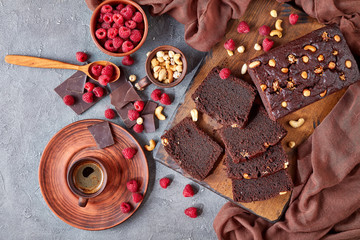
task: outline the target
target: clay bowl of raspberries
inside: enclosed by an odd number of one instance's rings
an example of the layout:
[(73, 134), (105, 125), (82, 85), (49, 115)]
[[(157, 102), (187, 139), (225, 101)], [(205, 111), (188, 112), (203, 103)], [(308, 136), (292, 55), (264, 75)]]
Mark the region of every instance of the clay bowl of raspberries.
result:
[(103, 52), (111, 56), (117, 57), (121, 57), (132, 54), (140, 48), (145, 41), (148, 31), (148, 22), (144, 10), (136, 3), (129, 0), (109, 0), (100, 4), (93, 12), (90, 23), (90, 30), (92, 38), (97, 47)]

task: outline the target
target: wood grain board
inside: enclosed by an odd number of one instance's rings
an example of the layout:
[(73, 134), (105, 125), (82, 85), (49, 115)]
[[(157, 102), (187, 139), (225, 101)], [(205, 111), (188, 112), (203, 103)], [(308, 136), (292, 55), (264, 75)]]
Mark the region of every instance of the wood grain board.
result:
[[(207, 58), (203, 66), (199, 71), (185, 97), (183, 104), (179, 106), (177, 111), (169, 128), (181, 121), (185, 117), (190, 116), (190, 110), (195, 108), (195, 104), (190, 97), (214, 66), (231, 68), (232, 74), (241, 78), (252, 83), (249, 74), (241, 75), (241, 68), (246, 61), (254, 57), (263, 53), (263, 51), (254, 51), (254, 44), (257, 43), (261, 44), (264, 37), (258, 34), (258, 30), (261, 25), (268, 25), (273, 29), (277, 18), (283, 19), (283, 38), (273, 37), (269, 37), (275, 42), (274, 47), (275, 47), (286, 43), (324, 26), (302, 12), (293, 8), (287, 4), (280, 4), (275, 1), (260, 0), (251, 2), (245, 14), (241, 19), (231, 21), (228, 25), (227, 33), (223, 40), (213, 48), (212, 55)], [(296, 147), (292, 149), (288, 147), (288, 141), (295, 141), (297, 146), (306, 140), (312, 133), (315, 127), (322, 121), (335, 105), (344, 93), (345, 89), (324, 98), (321, 100), (280, 119), (279, 122), (288, 132), (287, 136), (282, 140), (282, 145), (288, 155), (290, 163), (288, 170), (294, 178), (296, 167)], [(248, 203), (237, 203), (241, 206), (266, 219), (272, 221), (278, 220), (282, 213), (291, 195), (292, 194), (288, 193), (265, 201), (260, 201)], [(204, 181), (198, 183), (229, 199), (232, 199), (232, 193), (231, 180), (227, 178), (223, 158), (212, 172)], [(199, 118), (198, 125), (206, 132), (212, 136), (221, 144), (221, 140), (216, 132), (221, 126), (205, 114), (201, 114)], [(155, 158), (166, 165), (187, 177), (191, 177), (183, 172), (173, 160), (167, 154), (161, 145), (156, 154)], [(229, 56), (223, 46), (224, 42), (229, 38), (233, 39), (237, 46), (243, 45), (246, 50), (242, 54), (235, 51), (233, 56)], [(236, 30), (237, 26), (240, 21), (246, 21), (250, 25), (251, 33), (243, 34), (239, 34)], [(304, 125), (299, 128), (295, 129), (288, 125), (288, 120), (296, 120), (301, 117), (305, 119)], [(300, 16), (297, 25), (289, 25), (288, 16), (292, 13), (296, 13)], [(278, 11), (278, 17), (274, 18), (270, 16), (270, 11), (274, 9)], [(261, 102), (258, 96), (256, 101)]]

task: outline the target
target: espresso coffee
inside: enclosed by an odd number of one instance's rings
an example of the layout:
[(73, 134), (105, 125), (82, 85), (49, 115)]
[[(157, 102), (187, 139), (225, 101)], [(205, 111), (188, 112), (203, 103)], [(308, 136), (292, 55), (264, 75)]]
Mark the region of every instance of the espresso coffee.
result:
[(75, 187), (82, 192), (86, 194), (92, 194), (98, 192), (101, 187), (103, 183), (104, 179), (104, 175), (101, 168), (98, 163), (91, 161), (83, 161), (85, 162), (81, 162), (78, 166), (76, 166), (73, 172), (73, 182)]

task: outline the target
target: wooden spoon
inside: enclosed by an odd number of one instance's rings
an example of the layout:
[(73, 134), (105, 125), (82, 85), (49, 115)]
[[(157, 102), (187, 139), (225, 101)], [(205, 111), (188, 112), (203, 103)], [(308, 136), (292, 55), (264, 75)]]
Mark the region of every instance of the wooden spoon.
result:
[(38, 68), (50, 68), (65, 69), (69, 69), (78, 70), (84, 72), (88, 76), (94, 80), (98, 81), (98, 77), (93, 75), (90, 70), (92, 66), (96, 64), (104, 66), (108, 65), (112, 65), (114, 67), (115, 71), (111, 79), (111, 83), (115, 81), (120, 78), (120, 71), (119, 67), (112, 63), (107, 61), (98, 61), (90, 63), (86, 65), (77, 65), (48, 59), (29, 56), (15, 55), (6, 55), (4, 60), (8, 63), (23, 66)]

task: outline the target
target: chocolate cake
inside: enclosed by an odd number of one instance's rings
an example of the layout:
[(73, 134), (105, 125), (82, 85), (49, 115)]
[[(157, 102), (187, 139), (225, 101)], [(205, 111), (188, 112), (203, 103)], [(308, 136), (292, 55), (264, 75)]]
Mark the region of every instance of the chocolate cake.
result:
[(243, 162), (235, 163), (227, 153), (224, 161), (227, 168), (227, 174), (229, 178), (236, 179), (250, 179), (262, 177), (273, 173), (283, 169), (287, 168), (288, 164), (289, 164), (286, 153), (284, 151), (280, 142), (277, 145), (269, 147), (264, 153), (257, 156), (250, 160)]
[(194, 178), (202, 180), (206, 177), (213, 168), (216, 162), (223, 151), (222, 147), (196, 126), (196, 125), (191, 118), (186, 118), (168, 131), (161, 137), (161, 141), (164, 146), (166, 151), (182, 169)]
[(273, 174), (263, 177), (255, 179), (245, 179), (241, 180), (235, 179), (232, 180), (233, 195), (233, 199), (238, 202), (248, 202), (265, 200), (276, 196), (284, 193), (293, 189), (293, 183), (291, 178), (288, 174), (286, 170), (282, 170)]
[(227, 125), (237, 124), (242, 129), (247, 122), (249, 114), (256, 94), (255, 92), (255, 88), (244, 81), (238, 78), (231, 76), (226, 79), (221, 79), (219, 76), (220, 68), (214, 68), (207, 76), (192, 96), (192, 98), (196, 104), (197, 109), (205, 113), (219, 122), (220, 124)]
[(279, 47), (273, 49), (249, 61), (248, 66), (248, 71), (254, 82), (259, 92), (261, 98), (271, 119), (275, 120), (333, 93), (354, 83), (360, 79), (359, 69), (355, 60), (348, 47), (345, 39), (338, 27), (334, 25), (329, 25)]
[(276, 145), (287, 133), (285, 129), (277, 123), (269, 118), (263, 108), (260, 108), (256, 115), (252, 118), (244, 129), (233, 125), (233, 126), (228, 125), (220, 129), (219, 132), (221, 138), (225, 145), (227, 153), (231, 156), (232, 160), (236, 163), (250, 159), (266, 151), (266, 149), (270, 146)]

